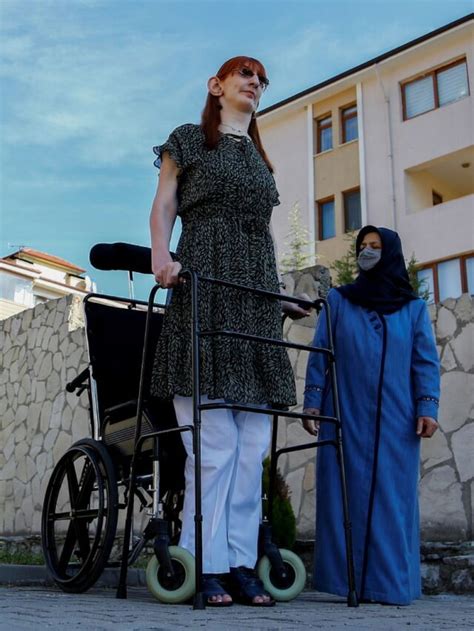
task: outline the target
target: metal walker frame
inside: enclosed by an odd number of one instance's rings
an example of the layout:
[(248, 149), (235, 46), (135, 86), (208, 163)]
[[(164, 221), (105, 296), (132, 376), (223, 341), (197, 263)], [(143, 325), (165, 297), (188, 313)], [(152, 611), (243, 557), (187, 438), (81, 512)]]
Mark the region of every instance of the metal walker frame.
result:
[[(319, 313), (324, 308), (329, 340), (329, 348), (320, 348), (228, 330), (204, 330), (200, 328), (198, 313), (199, 283), (208, 283), (252, 293), (273, 300), (282, 301), (281, 294), (220, 280), (199, 276), (196, 272), (185, 270), (179, 275), (190, 283), (192, 316), (191, 322), (193, 403), (193, 425), (141, 434), (146, 377), (149, 363), (149, 344), (151, 317), (153, 312), (155, 295), (160, 287), (156, 284), (149, 295), (138, 396), (134, 449), (130, 467), (129, 487), (119, 584), (117, 590), (117, 598), (127, 598), (126, 586), (129, 557), (137, 463), (144, 441), (154, 437), (155, 443), (154, 479), (158, 478), (157, 458), (159, 437), (165, 433), (188, 431), (192, 432), (195, 461), (195, 572), (196, 588), (193, 605), (194, 609), (205, 609), (205, 601), (202, 590), (202, 571), (203, 561), (202, 538), (201, 468), (201, 414), (203, 410), (224, 409), (254, 412), (273, 416), (268, 513), (271, 517), (274, 498), (274, 487), (278, 458), (285, 453), (330, 445), (336, 449), (342, 492), (348, 586), (347, 604), (351, 607), (358, 607), (355, 580), (351, 528), (343, 450), (342, 432), (333, 341), (328, 304), (324, 299), (309, 301), (287, 296), (283, 300), (308, 308), (316, 308)], [(250, 405), (225, 403), (201, 403), (200, 382), (200, 340), (204, 337), (228, 337), (285, 347), (291, 349), (322, 353), (328, 357), (334, 417), (309, 415), (278, 408), (261, 408)], [(336, 436), (335, 440), (318, 441), (277, 450), (277, 430), (280, 416), (292, 419), (310, 419), (334, 424)], [(159, 501), (159, 491), (155, 488), (152, 516), (144, 534), (149, 539), (155, 537), (155, 552), (168, 577), (173, 577), (173, 569), (167, 549), (168, 542), (162, 507)], [(272, 543), (268, 528), (263, 543), (265, 552), (279, 571), (282, 567), (282, 560), (277, 547)]]

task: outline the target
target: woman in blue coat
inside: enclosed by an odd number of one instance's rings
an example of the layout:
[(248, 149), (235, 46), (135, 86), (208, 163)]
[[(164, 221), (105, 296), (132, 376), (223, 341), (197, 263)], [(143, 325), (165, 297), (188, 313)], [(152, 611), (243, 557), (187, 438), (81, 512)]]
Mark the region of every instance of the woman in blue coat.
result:
[[(357, 592), (361, 600), (405, 605), (421, 595), (420, 566), (419, 517), (417, 490), (419, 468), (420, 438), (430, 438), (436, 430), (440, 381), (439, 363), (426, 303), (415, 295), (410, 285), (398, 234), (388, 229), (365, 226), (358, 234), (356, 245), (359, 274), (353, 283), (331, 290), (328, 295), (334, 339), (353, 542)], [(348, 592), (340, 481), (335, 449), (329, 446), (318, 450), (317, 476), (316, 539), (314, 585), (317, 590), (346, 596)], [(306, 413), (333, 416), (329, 379), (326, 373), (326, 358), (321, 354), (311, 353), (307, 369), (304, 408)], [(328, 423), (305, 420), (305, 429), (323, 440), (334, 437), (333, 427)], [(320, 347), (328, 346), (325, 318), (320, 317), (313, 344)]]

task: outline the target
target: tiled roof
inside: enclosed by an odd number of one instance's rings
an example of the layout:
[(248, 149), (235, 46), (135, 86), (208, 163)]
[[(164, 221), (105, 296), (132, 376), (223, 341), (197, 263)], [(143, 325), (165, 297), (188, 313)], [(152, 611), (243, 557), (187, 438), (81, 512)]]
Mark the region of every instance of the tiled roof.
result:
[(75, 274), (83, 274), (86, 270), (57, 256), (42, 252), (29, 247), (25, 247), (3, 258), (3, 260), (14, 259), (35, 260), (39, 262), (51, 263), (51, 264), (65, 268)]

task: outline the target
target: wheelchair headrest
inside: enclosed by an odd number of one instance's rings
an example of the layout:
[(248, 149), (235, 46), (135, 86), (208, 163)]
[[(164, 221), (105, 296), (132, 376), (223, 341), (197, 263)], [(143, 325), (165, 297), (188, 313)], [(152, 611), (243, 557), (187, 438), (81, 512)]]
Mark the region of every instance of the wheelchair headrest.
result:
[(94, 245), (90, 252), (90, 262), (96, 269), (105, 270), (122, 270), (147, 274), (152, 274), (151, 261), (151, 248), (119, 242), (110, 244), (102, 243)]

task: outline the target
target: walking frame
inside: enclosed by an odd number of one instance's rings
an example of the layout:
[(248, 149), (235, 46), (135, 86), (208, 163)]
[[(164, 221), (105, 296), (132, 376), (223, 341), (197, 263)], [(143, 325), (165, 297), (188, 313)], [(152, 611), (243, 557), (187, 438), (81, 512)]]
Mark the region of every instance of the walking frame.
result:
[[(277, 546), (272, 543), (270, 522), (274, 500), (274, 485), (279, 457), (286, 453), (328, 446), (335, 448), (339, 467), (343, 509), (348, 587), (347, 604), (351, 607), (358, 607), (355, 580), (351, 528), (343, 450), (342, 426), (337, 385), (336, 365), (328, 302), (321, 298), (312, 301), (286, 296), (283, 300), (307, 308), (315, 308), (318, 312), (323, 311), (327, 326), (329, 342), (329, 348), (319, 348), (225, 329), (219, 330), (202, 330), (199, 320), (199, 287), (201, 283), (216, 285), (254, 294), (271, 300), (282, 301), (281, 294), (202, 276), (193, 271), (185, 270), (179, 276), (190, 285), (192, 310), (191, 322), (193, 406), (193, 425), (155, 431), (142, 436), (143, 405), (150, 361), (150, 344), (151, 318), (154, 308), (154, 299), (160, 285), (154, 285), (149, 296), (138, 395), (133, 456), (131, 460), (128, 490), (128, 497), (117, 598), (127, 598), (127, 572), (130, 561), (130, 547), (137, 468), (145, 440), (154, 439), (154, 461), (153, 466), (155, 487), (158, 483), (158, 444), (161, 436), (166, 433), (188, 431), (192, 433), (195, 462), (195, 582), (194, 609), (204, 609), (206, 605), (202, 588), (203, 551), (202, 541), (201, 468), (201, 415), (204, 410), (225, 409), (265, 414), (273, 416), (268, 507), (263, 521), (260, 541), (261, 551), (269, 558), (274, 576), (284, 580), (287, 570)], [(203, 404), (201, 400), (200, 377), (200, 340), (206, 337), (225, 337), (278, 346), (298, 350), (325, 354), (328, 360), (334, 416), (316, 416), (274, 407), (263, 409), (250, 404), (212, 402)], [(277, 437), (279, 417), (290, 419), (305, 419), (334, 424), (336, 440), (323, 440), (277, 449)], [(168, 580), (173, 581), (174, 571), (168, 549), (167, 527), (157, 489), (155, 488), (152, 516), (143, 536), (148, 539), (155, 538), (154, 549), (159, 562)]]

